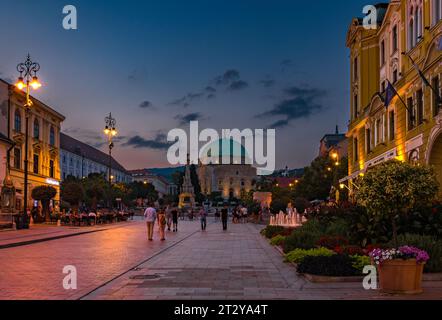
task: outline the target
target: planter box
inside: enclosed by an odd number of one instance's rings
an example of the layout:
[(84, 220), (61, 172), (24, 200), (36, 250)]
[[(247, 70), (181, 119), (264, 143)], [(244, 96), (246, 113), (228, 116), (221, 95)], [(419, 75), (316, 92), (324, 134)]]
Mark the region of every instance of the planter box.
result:
[(419, 294), (423, 292), (422, 287), (422, 283), (424, 264), (418, 264), (415, 259), (409, 260), (401, 260), (396, 260), (384, 261), (379, 267), (378, 265), (379, 283), (381, 292), (392, 294)]

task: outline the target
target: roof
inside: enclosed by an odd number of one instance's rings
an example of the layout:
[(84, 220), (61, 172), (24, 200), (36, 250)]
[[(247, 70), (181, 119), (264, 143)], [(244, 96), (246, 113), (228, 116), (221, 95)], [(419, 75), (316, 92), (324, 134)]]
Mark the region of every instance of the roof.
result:
[[(109, 165), (109, 155), (87, 144), (73, 138), (63, 133), (60, 133), (60, 148), (69, 152), (77, 155), (82, 156), (93, 161), (101, 164), (107, 166)], [(112, 157), (112, 168), (118, 170), (127, 174), (130, 174), (125, 168)]]
[(342, 141), (346, 139), (346, 135), (344, 134), (326, 134), (321, 140), (321, 142), (324, 142), (327, 148), (329, 148), (338, 144)]
[(168, 184), (172, 184), (167, 178), (161, 175), (157, 174), (153, 172), (148, 169), (138, 169), (136, 170), (129, 170), (128, 173), (134, 178), (141, 177), (145, 177), (154, 178), (159, 180), (165, 184), (170, 185)]

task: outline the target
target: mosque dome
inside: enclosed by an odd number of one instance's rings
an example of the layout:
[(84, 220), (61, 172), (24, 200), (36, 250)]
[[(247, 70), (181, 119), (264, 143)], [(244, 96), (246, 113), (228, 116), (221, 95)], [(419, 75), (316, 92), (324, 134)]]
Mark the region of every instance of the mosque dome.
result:
[(201, 149), (200, 154), (200, 159), (203, 164), (241, 164), (252, 163), (250, 155), (247, 149), (241, 144), (236, 141), (227, 139), (219, 139), (213, 142)]

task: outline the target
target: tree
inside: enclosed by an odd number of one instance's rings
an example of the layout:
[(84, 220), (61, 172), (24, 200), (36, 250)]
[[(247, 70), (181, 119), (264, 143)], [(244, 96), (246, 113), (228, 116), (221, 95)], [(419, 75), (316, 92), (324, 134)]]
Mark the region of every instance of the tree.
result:
[(359, 184), (359, 189), (356, 194), (356, 198), (358, 203), (367, 209), (368, 214), (372, 216), (384, 217), (391, 221), (394, 242), (397, 246), (397, 219), (403, 214), (407, 214), (412, 208), (430, 203), (436, 197), (439, 186), (434, 173), (431, 168), (424, 166), (416, 166), (394, 160), (379, 165), (368, 171)]
[(94, 209), (97, 209), (97, 206), (100, 201), (103, 200), (106, 195), (106, 191), (108, 188), (108, 183), (105, 178), (103, 174), (93, 173), (83, 180), (83, 186), (85, 191), (87, 204)]
[(74, 211), (78, 210), (79, 203), (84, 200), (84, 189), (81, 183), (81, 182), (76, 179), (65, 180), (61, 185), (61, 197), (62, 201), (66, 201), (68, 203), (73, 207)]
[(150, 202), (154, 202), (158, 200), (159, 196), (153, 185), (149, 183), (138, 182), (134, 182), (130, 184), (131, 196), (130, 194), (131, 199), (135, 200), (140, 199), (147, 200)]
[(54, 187), (48, 186), (41, 186), (34, 188), (32, 191), (32, 198), (37, 201), (41, 201), (42, 205), (43, 213), (46, 222), (50, 222), (49, 205), (51, 200), (56, 196), (57, 192), (57, 191)]

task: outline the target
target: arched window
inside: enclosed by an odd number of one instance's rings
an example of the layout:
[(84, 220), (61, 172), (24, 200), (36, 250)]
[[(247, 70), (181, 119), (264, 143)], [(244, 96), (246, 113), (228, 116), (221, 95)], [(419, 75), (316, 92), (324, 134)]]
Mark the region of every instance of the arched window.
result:
[(422, 21), (422, 7), (419, 7), (416, 11), (415, 19), (416, 23), (415, 27), (416, 31), (415, 30), (416, 43), (420, 41), (423, 34)]
[(410, 51), (415, 45), (414, 28), (414, 20), (412, 17), (409, 22), (408, 29), (408, 47)]
[(432, 24), (434, 25), (438, 23), (442, 18), (442, 0), (432, 0)]
[(51, 126), (50, 129), (50, 140), (49, 142), (51, 146), (55, 146), (55, 131), (53, 126)]
[(14, 124), (14, 130), (17, 132), (21, 132), (21, 114), (19, 110), (18, 109), (15, 111)]
[(36, 118), (34, 121), (33, 132), (34, 130), (34, 137), (35, 139), (39, 139), (40, 137), (40, 127), (39, 122)]

